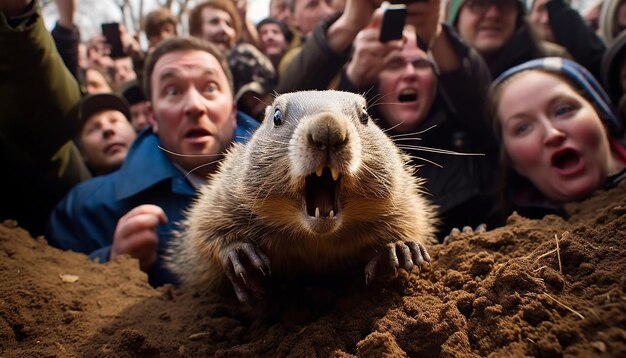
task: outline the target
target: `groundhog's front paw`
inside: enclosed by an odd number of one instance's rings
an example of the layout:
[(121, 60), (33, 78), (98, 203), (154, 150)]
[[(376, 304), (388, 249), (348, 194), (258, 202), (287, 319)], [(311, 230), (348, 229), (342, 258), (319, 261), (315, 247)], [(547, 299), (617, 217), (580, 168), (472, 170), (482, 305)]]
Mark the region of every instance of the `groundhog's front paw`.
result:
[(370, 283), (372, 279), (379, 275), (385, 274), (391, 272), (393, 277), (397, 277), (398, 269), (402, 268), (411, 273), (413, 266), (417, 266), (421, 270), (425, 261), (430, 263), (430, 257), (425, 247), (421, 244), (411, 241), (397, 241), (397, 242), (386, 245), (384, 250), (378, 253), (365, 267), (365, 274), (366, 284)]
[(221, 259), (226, 275), (230, 281), (240, 302), (245, 303), (251, 303), (251, 298), (254, 297), (259, 299), (263, 297), (265, 292), (262, 282), (263, 277), (271, 274), (270, 267), (270, 261), (268, 257), (251, 243), (245, 242), (239, 242), (230, 245), (223, 250)]

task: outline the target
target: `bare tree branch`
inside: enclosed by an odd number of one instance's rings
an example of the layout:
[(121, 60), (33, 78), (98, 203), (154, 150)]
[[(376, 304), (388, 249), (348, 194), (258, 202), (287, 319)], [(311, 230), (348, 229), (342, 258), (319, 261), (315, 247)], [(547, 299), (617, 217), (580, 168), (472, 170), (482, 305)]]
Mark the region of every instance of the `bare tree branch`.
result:
[(144, 15), (144, 0), (140, 0), (139, 3), (138, 17), (137, 26), (138, 31), (143, 31), (143, 20), (142, 22)]
[(128, 30), (133, 32), (137, 32), (139, 27), (137, 25), (138, 22), (136, 16), (135, 17), (135, 12), (133, 8), (132, 2), (128, 0), (124, 0), (124, 4), (127, 9), (130, 16), (130, 20), (132, 25), (132, 29), (128, 29)]

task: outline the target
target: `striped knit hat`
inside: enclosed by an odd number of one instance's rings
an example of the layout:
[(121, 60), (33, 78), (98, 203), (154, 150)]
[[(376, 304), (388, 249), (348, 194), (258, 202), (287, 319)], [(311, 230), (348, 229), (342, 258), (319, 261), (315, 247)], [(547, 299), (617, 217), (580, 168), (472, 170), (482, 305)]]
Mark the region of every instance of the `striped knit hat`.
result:
[(624, 124), (619, 119), (610, 99), (602, 87), (593, 76), (584, 67), (573, 61), (564, 58), (556, 57), (548, 57), (532, 60), (511, 68), (504, 72), (493, 81), (490, 92), (492, 93), (501, 85), (514, 75), (524, 71), (537, 69), (562, 75), (569, 79), (582, 93), (594, 106), (600, 117), (611, 134), (620, 138), (624, 132)]

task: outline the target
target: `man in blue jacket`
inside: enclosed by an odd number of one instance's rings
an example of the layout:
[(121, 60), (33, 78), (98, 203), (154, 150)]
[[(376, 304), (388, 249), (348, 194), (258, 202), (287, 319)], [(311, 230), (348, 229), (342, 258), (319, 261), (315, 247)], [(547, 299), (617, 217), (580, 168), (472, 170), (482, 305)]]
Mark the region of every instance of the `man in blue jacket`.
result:
[(144, 77), (146, 92), (150, 99), (149, 114), (151, 127), (140, 133), (119, 170), (108, 175), (95, 178), (76, 186), (58, 205), (52, 213), (45, 235), (51, 245), (88, 254), (93, 258), (107, 261), (121, 255), (129, 255), (138, 259), (141, 269), (148, 273), (150, 283), (154, 286), (177, 282), (164, 265), (162, 256), (173, 237), (173, 231), (196, 192), (196, 188), (206, 182), (206, 177), (216, 169), (217, 163), (231, 143), (246, 138), (257, 126), (257, 122), (241, 113), (237, 113), (233, 98), (233, 81), (228, 65), (219, 51), (207, 42), (192, 38), (171, 38), (159, 44), (147, 60)]

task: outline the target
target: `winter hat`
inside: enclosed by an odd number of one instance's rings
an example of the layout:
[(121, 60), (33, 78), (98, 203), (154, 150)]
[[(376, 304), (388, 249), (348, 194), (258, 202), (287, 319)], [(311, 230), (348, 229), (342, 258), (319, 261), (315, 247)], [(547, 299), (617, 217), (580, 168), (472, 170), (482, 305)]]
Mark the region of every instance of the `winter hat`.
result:
[(293, 38), (293, 34), (287, 27), (284, 22), (281, 21), (273, 17), (268, 17), (263, 19), (256, 25), (257, 31), (264, 25), (267, 24), (275, 24), (279, 26), (284, 36), (287, 43), (290, 43)]
[(564, 58), (556, 57), (548, 57), (529, 61), (511, 68), (504, 72), (493, 81), (490, 93), (492, 93), (501, 85), (514, 75), (524, 71), (538, 69), (562, 75), (569, 79), (574, 86), (592, 103), (611, 134), (620, 137), (624, 131), (624, 124), (619, 120), (608, 96), (602, 87), (593, 76), (584, 67), (573, 61)]
[(121, 87), (119, 94), (127, 101), (129, 105), (132, 105), (146, 101), (148, 101), (137, 79), (133, 79), (124, 83)]
[[(455, 25), (461, 8), (467, 0), (450, 0), (448, 7), (448, 13), (447, 22), (452, 25)], [(519, 7), (520, 11), (520, 15), (525, 14), (524, 0), (517, 0)], [(500, 1), (502, 0), (495, 0)]]
[(277, 82), (277, 78), (275, 70), (270, 60), (254, 46), (250, 44), (244, 43), (238, 45), (229, 52), (227, 56), (227, 60), (234, 77), (235, 101), (238, 102), (245, 93), (250, 92), (260, 95), (271, 93)]
[(115, 110), (120, 112), (130, 121), (132, 117), (131, 115), (129, 106), (126, 100), (119, 96), (112, 93), (100, 93), (96, 94), (91, 94), (82, 98), (80, 104), (80, 118), (83, 125), (90, 117), (99, 112), (107, 110)]

